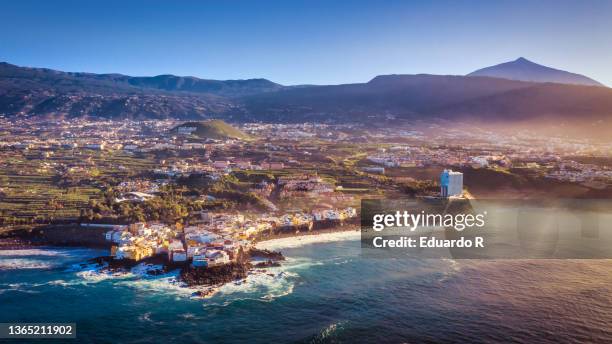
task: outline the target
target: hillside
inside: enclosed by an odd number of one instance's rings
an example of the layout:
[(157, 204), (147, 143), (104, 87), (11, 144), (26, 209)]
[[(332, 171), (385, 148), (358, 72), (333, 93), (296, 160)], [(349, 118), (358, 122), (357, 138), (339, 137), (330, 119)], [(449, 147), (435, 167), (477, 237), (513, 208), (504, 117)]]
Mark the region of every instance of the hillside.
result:
[(255, 119), (265, 115), (275, 121), (299, 121), (306, 119), (315, 121), (344, 120), (356, 120), (389, 114), (404, 118), (427, 117), (436, 114), (438, 109), (458, 103), (532, 86), (528, 83), (510, 80), (487, 78), (469, 78), (461, 76), (422, 75), (388, 75), (378, 76), (366, 83), (309, 87), (281, 91), (242, 98), (247, 113)]
[(582, 75), (548, 67), (533, 62), (521, 57), (516, 60), (477, 70), (466, 76), (483, 76), (533, 82), (545, 82), (593, 86), (603, 86), (602, 84), (592, 79)]
[(323, 121), (333, 118), (341, 120), (365, 120), (390, 114), (398, 118), (411, 119), (473, 119), (483, 121), (504, 122), (542, 119), (573, 120), (603, 120), (609, 123), (612, 118), (612, 89), (605, 87), (599, 87), (546, 83), (537, 83), (486, 77), (443, 76), (437, 75), (389, 75), (376, 77), (368, 83), (331, 86), (323, 86), (300, 89), (292, 89), (242, 98), (248, 113), (253, 118), (267, 117), (279, 121), (297, 121), (305, 119)]
[(221, 120), (209, 120), (207, 121), (193, 121), (184, 123), (174, 128), (173, 131), (179, 132), (182, 130), (188, 130), (191, 134), (200, 138), (217, 139), (237, 138), (238, 139), (250, 139), (249, 135)]
[(559, 123), (595, 125), (597, 130), (604, 131), (612, 126), (612, 88), (556, 83), (540, 83), (481, 76), (418, 75), (384, 75), (375, 77), (370, 82), (338, 85), (286, 87), (261, 79), (217, 81), (167, 75), (152, 77), (133, 77), (116, 74), (69, 73), (44, 69), (19, 67), (0, 62), (0, 116), (86, 117), (149, 119), (175, 118), (195, 121), (217, 118), (235, 121), (292, 122), (367, 122), (388, 118), (409, 120), (420, 119), (467, 119), (485, 122), (505, 122), (552, 120)]
[(150, 77), (134, 77), (118, 74), (73, 73), (57, 71), (49, 69), (21, 67), (6, 63), (0, 63), (0, 115), (12, 116), (19, 115), (63, 117), (70, 118), (87, 116), (92, 117), (146, 119), (180, 118), (185, 119), (204, 119), (225, 114), (237, 109), (231, 98), (262, 92), (270, 92), (284, 87), (264, 79), (234, 80), (207, 80), (190, 77), (180, 77), (169, 75)]
[(3, 86), (13, 86), (19, 88), (26, 86), (30, 89), (49, 89), (59, 92), (96, 92), (104, 94), (153, 92), (157, 91), (161, 92), (207, 94), (228, 97), (242, 96), (264, 92), (275, 91), (285, 87), (265, 79), (229, 80), (212, 80), (171, 75), (161, 75), (149, 77), (136, 77), (119, 74), (102, 74), (63, 72), (44, 68), (35, 68), (21, 67), (0, 61), (0, 79)]
[(498, 120), (553, 119), (583, 120), (594, 119), (603, 119), (612, 120), (612, 89), (604, 87), (599, 87), (542, 83), (482, 97), (475, 98), (438, 109), (442, 115), (464, 117), (485, 118), (486, 114), (490, 112), (490, 119)]

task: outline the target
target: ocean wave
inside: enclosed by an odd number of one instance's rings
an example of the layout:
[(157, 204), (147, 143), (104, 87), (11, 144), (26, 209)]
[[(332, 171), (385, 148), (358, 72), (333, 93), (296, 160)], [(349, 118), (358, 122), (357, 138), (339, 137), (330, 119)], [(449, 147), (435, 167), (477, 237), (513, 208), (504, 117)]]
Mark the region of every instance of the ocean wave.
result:
[[(67, 249), (38, 248), (34, 249), (0, 250), (0, 270), (35, 269), (52, 269), (66, 264), (70, 264), (73, 259), (82, 260), (91, 257), (100, 252), (99, 250), (85, 249)], [(80, 269), (74, 269), (75, 271)]]
[(182, 313), (184, 314), (179, 314), (178, 316), (183, 319), (188, 320), (193, 320), (197, 318), (197, 316), (193, 313)]
[(35, 248), (33, 249), (20, 249), (0, 250), (0, 257), (25, 257), (23, 256), (32, 257), (55, 257), (59, 256), (70, 257), (89, 257), (94, 256), (102, 250), (98, 250), (86, 248)]
[[(276, 267), (263, 269), (256, 269), (243, 280), (238, 282), (225, 284), (217, 289), (214, 300), (221, 300), (223, 305), (227, 305), (237, 301), (246, 300), (255, 300), (269, 302), (284, 296), (292, 294), (296, 285), (299, 283), (299, 273), (314, 266), (323, 265), (323, 262), (304, 257), (287, 257), (280, 267)], [(216, 304), (212, 302), (209, 304)]]
[(38, 293), (40, 292), (32, 289), (47, 286), (61, 286), (65, 287), (77, 284), (79, 282), (71, 281), (66, 281), (62, 279), (58, 280), (54, 280), (42, 283), (30, 283), (26, 282), (16, 283), (0, 284), (0, 293), (8, 291), (18, 291), (26, 293)]
[(10, 283), (8, 284), (3, 284), (0, 288), (0, 294), (2, 294), (8, 292), (17, 292), (29, 294), (36, 294), (41, 292), (34, 290), (31, 289), (34, 287), (40, 286), (41, 284), (18, 283)]
[(135, 276), (129, 272), (113, 272), (105, 271), (98, 269), (88, 270), (81, 271), (76, 273), (76, 275), (88, 282), (99, 282), (108, 280), (119, 279), (133, 278)]
[(282, 264), (281, 268), (287, 271), (295, 271), (304, 270), (316, 266), (324, 265), (326, 263), (321, 260), (315, 260), (311, 258), (305, 257), (286, 257), (284, 262)]
[(0, 270), (6, 270), (29, 269), (48, 269), (58, 266), (52, 262), (35, 259), (17, 258), (2, 258), (0, 261)]
[(180, 271), (176, 270), (163, 274), (152, 275), (148, 273), (154, 271), (160, 272), (163, 267), (159, 265), (146, 264), (142, 263), (135, 266), (128, 271), (107, 271), (107, 264), (101, 266), (97, 264), (86, 264), (88, 265), (74, 264), (68, 271), (75, 271), (83, 284), (96, 283), (107, 281), (111, 282), (118, 286), (138, 289), (143, 292), (173, 294), (183, 297), (191, 297), (193, 293), (202, 289), (194, 288), (188, 288), (185, 283), (181, 282), (178, 277)]
[(161, 269), (161, 266), (139, 264), (128, 272), (114, 274), (99, 270), (87, 270), (79, 273), (81, 277), (94, 281), (117, 279), (115, 285), (134, 288), (147, 293), (156, 293), (173, 294), (179, 297), (203, 298), (197, 294), (204, 294), (208, 305), (226, 305), (239, 300), (253, 300), (270, 301), (283, 296), (291, 294), (299, 276), (297, 271), (308, 268), (314, 265), (319, 265), (324, 263), (305, 258), (287, 258), (281, 267), (252, 270), (245, 279), (216, 286), (188, 286), (179, 279), (179, 271), (175, 270), (164, 274), (156, 275), (148, 275), (148, 271)]
[(334, 265), (341, 265), (351, 263), (353, 260), (349, 258), (338, 257), (332, 260), (332, 261)]
[(462, 266), (457, 260), (451, 259), (441, 259), (441, 261), (448, 264), (442, 272), (442, 276), (438, 280), (439, 282), (443, 282), (457, 274), (461, 271)]
[(161, 321), (156, 321), (152, 320), (151, 315), (153, 314), (150, 312), (146, 312), (138, 317), (138, 320), (142, 322), (146, 322), (151, 323), (158, 325), (161, 325), (165, 323)]
[(292, 272), (282, 270), (282, 268), (269, 268), (265, 270), (256, 270), (245, 279), (234, 283), (229, 283), (222, 286), (217, 290), (219, 296), (225, 298), (230, 297), (229, 301), (235, 301), (230, 298), (236, 296), (240, 299), (254, 299), (266, 301), (270, 301), (275, 299), (292, 293), (294, 287), (297, 274)]
[[(304, 270), (316, 265), (323, 265), (323, 262), (303, 257), (287, 257), (280, 267), (272, 267), (264, 269), (253, 269), (245, 279), (216, 286), (196, 286), (190, 287), (179, 279), (179, 270), (152, 275), (148, 272), (154, 271), (159, 272), (164, 268), (160, 265), (139, 264), (127, 271), (115, 272), (108, 271), (105, 266), (94, 264), (74, 264), (67, 272), (76, 272), (81, 284), (96, 283), (104, 281), (109, 281), (117, 286), (137, 289), (142, 292), (149, 293), (173, 294), (180, 298), (207, 298), (207, 304), (228, 304), (238, 300), (248, 299), (252, 300), (269, 301), (292, 293), (296, 284), (299, 280), (299, 271)], [(57, 285), (69, 286), (78, 282), (72, 281), (56, 280)], [(207, 295), (203, 297), (199, 295)]]
[(59, 251), (46, 249), (17, 249), (13, 250), (0, 250), (0, 257), (9, 256), (13, 257), (24, 256), (56, 256), (61, 254)]
[(141, 276), (146, 276), (153, 272), (159, 272), (163, 271), (163, 265), (145, 264), (141, 263), (133, 267), (130, 271), (133, 274)]
[(62, 279), (57, 279), (59, 280), (53, 280), (46, 283), (48, 285), (56, 286), (69, 287), (82, 284), (80, 281), (76, 280), (67, 281)]
[(137, 278), (128, 279), (116, 282), (116, 285), (137, 289), (141, 292), (154, 293), (173, 294), (180, 297), (189, 297), (193, 296), (194, 292), (198, 291), (202, 288), (189, 288), (184, 282), (180, 281), (178, 276), (179, 274), (178, 270), (161, 275), (153, 276), (137, 276)]
[(317, 336), (311, 341), (312, 343), (327, 342), (341, 331), (343, 330), (347, 322), (345, 321), (340, 321), (331, 324), (321, 330)]

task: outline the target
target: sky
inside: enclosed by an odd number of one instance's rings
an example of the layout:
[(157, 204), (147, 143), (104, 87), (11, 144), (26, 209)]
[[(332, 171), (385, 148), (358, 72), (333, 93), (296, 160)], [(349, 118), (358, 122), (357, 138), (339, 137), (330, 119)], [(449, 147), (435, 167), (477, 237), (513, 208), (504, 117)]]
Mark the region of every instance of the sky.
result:
[(21, 66), (42, 67), (74, 72), (117, 73), (139, 76), (171, 74), (212, 79), (266, 78), (285, 85), (365, 82), (380, 74), (465, 74), (480, 68), (524, 57), (537, 63), (586, 75), (608, 85), (612, 85), (612, 38), (612, 1), (603, 0), (509, 1), (407, 1), (316, 0), (252, 1), (130, 1), (0, 0), (0, 60)]

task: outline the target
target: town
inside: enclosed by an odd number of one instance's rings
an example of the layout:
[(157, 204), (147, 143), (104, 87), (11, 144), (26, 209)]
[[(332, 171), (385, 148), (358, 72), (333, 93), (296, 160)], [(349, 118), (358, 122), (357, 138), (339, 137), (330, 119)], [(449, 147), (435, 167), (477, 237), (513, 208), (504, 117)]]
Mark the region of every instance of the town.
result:
[(105, 239), (112, 243), (111, 254), (115, 259), (127, 259), (137, 261), (157, 255), (165, 255), (167, 261), (177, 263), (189, 261), (195, 267), (213, 267), (236, 261), (241, 251), (250, 249), (255, 239), (275, 233), (294, 232), (299, 229), (312, 230), (315, 225), (319, 227), (342, 226), (345, 221), (349, 221), (357, 216), (356, 209), (350, 207), (339, 210), (312, 211), (312, 213), (286, 214), (280, 217), (264, 215), (258, 218), (248, 219), (240, 214), (215, 213), (201, 212), (197, 224), (180, 228), (159, 223), (135, 223), (127, 225), (117, 225), (87, 224), (86, 227), (94, 227), (111, 228), (105, 234)]
[(509, 134), (483, 129), (418, 122), (392, 126), (384, 125), (303, 123), (289, 124), (259, 123), (228, 123), (218, 120), (195, 122), (172, 120), (90, 120), (86, 118), (41, 122), (26, 117), (6, 119), (0, 116), (0, 225), (3, 234), (45, 226), (97, 224), (120, 227), (110, 237), (116, 246), (115, 257), (137, 258), (163, 253), (173, 260), (185, 258), (200, 264), (233, 259), (236, 250), (255, 238), (271, 233), (270, 228), (292, 228), (289, 232), (308, 232), (324, 219), (338, 220), (357, 216), (361, 199), (448, 195), (458, 194), (453, 182), (441, 191), (440, 173), (445, 169), (461, 173), (461, 190), (474, 197), (606, 197), (612, 194), (612, 148), (609, 143), (554, 137), (538, 137), (526, 131)]

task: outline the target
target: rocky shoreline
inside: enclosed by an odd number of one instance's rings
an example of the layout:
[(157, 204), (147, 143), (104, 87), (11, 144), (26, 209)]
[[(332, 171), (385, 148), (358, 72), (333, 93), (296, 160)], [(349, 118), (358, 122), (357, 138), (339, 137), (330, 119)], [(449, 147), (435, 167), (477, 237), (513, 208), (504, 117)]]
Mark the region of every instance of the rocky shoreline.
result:
[(186, 283), (188, 287), (199, 286), (215, 286), (241, 280), (246, 278), (253, 265), (248, 262), (234, 262), (218, 266), (205, 268), (196, 268), (188, 265), (181, 269), (180, 276), (180, 280)]
[[(19, 228), (0, 232), (0, 250), (5, 249), (20, 249), (45, 246), (70, 247), (103, 248), (110, 248), (110, 243), (104, 239), (104, 233), (108, 230), (95, 228), (85, 228), (76, 224), (58, 224), (56, 225), (46, 225), (34, 228)], [(266, 233), (255, 238), (255, 242), (260, 242), (276, 239), (337, 232), (354, 230), (359, 229), (360, 225), (358, 219), (342, 222), (328, 221), (317, 225), (316, 228), (309, 230), (278, 231), (273, 233)]]
[(19, 238), (0, 238), (0, 250), (9, 250), (28, 249), (33, 247), (42, 246), (46, 246), (44, 245), (38, 245), (29, 241)]
[[(285, 258), (280, 251), (262, 250), (253, 248), (242, 255), (235, 261), (228, 264), (205, 268), (193, 267), (190, 263), (186, 262), (177, 263), (169, 262), (165, 256), (159, 255), (151, 257), (138, 261), (126, 259), (121, 260), (117, 260), (110, 256), (102, 256), (93, 258), (81, 264), (79, 268), (87, 268), (93, 265), (99, 272), (116, 273), (128, 272), (139, 265), (144, 265), (154, 268), (144, 269), (145, 273), (149, 275), (160, 275), (168, 273), (175, 270), (180, 270), (178, 277), (179, 281), (184, 283), (188, 287), (217, 287), (227, 283), (235, 282), (243, 280), (255, 269), (261, 269), (269, 267), (278, 267)], [(203, 291), (198, 289), (196, 296), (208, 296), (212, 290)], [(255, 263), (251, 259), (266, 259)]]
[(73, 247), (102, 248), (110, 248), (110, 243), (104, 239), (105, 228), (85, 228), (77, 224), (58, 224), (56, 225), (46, 225), (33, 228), (18, 228), (0, 232), (0, 249), (15, 249), (31, 247), (50, 246)]
[(251, 258), (263, 258), (268, 260), (269, 261), (278, 261), (285, 260), (285, 258), (282, 254), (281, 252), (269, 250), (267, 249), (259, 249), (254, 247), (249, 250), (249, 254)]
[[(257, 248), (253, 246), (248, 251), (244, 252), (232, 263), (204, 268), (194, 267), (188, 262), (182, 262), (178, 263), (169, 261), (165, 255), (158, 255), (137, 261), (128, 259), (118, 260), (111, 256), (102, 256), (93, 258), (79, 265), (84, 269), (93, 267), (99, 271), (113, 274), (118, 273), (128, 272), (140, 265), (146, 266), (141, 272), (151, 275), (160, 275), (179, 270), (178, 281), (183, 283), (188, 287), (206, 287), (196, 291), (193, 295), (202, 297), (210, 296), (216, 288), (228, 283), (239, 283), (255, 271), (272, 267), (279, 267), (285, 258), (280, 251)], [(71, 234), (76, 228), (72, 226), (66, 227), (60, 227), (48, 228), (36, 232), (32, 240), (28, 240), (28, 233), (20, 232), (13, 236), (3, 235), (0, 239), (0, 250), (25, 249), (33, 247), (53, 246), (101, 248), (100, 244), (82, 236), (94, 235), (102, 238), (102, 234), (90, 232), (84, 233), (78, 237), (65, 240), (55, 240), (67, 231)], [(288, 233), (279, 233), (262, 238), (258, 238), (255, 242), (262, 242), (275, 239), (305, 236), (354, 230), (356, 226), (346, 225), (341, 227), (318, 229), (309, 231)], [(52, 240), (44, 240), (48, 238)]]

